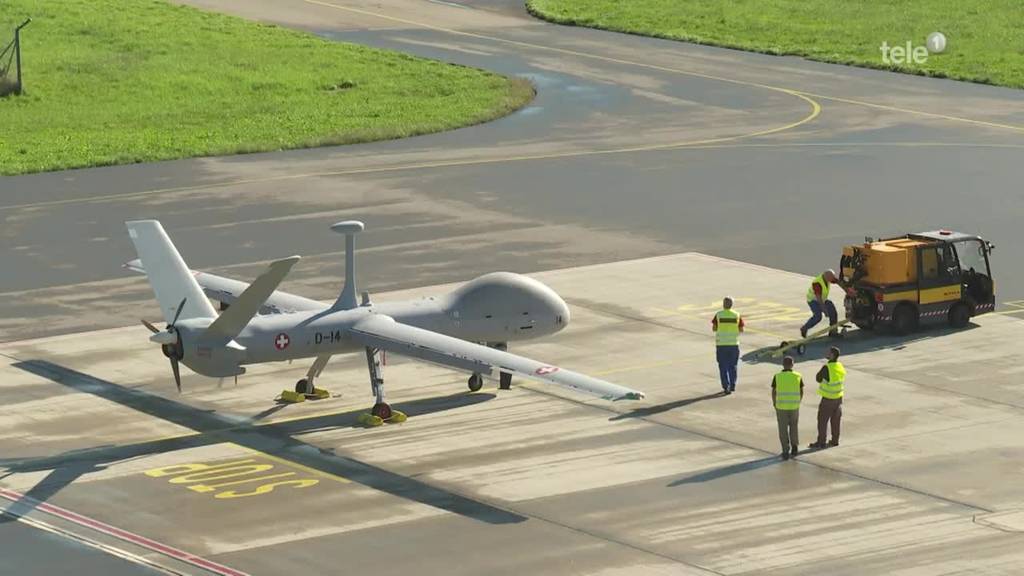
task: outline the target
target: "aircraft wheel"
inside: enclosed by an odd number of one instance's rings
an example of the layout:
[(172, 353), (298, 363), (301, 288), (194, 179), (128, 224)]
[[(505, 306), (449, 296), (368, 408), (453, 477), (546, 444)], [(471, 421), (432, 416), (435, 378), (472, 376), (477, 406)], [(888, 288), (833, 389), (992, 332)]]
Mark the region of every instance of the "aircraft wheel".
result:
[(372, 409), (371, 414), (383, 420), (387, 420), (391, 418), (393, 414), (392, 408), (386, 403), (382, 402), (374, 405)]
[(295, 385), (295, 392), (301, 394), (306, 393), (308, 388), (308, 379), (304, 378), (297, 381)]
[(482, 375), (474, 373), (469, 377), (468, 382), (469, 391), (476, 392), (482, 389), (483, 383)]

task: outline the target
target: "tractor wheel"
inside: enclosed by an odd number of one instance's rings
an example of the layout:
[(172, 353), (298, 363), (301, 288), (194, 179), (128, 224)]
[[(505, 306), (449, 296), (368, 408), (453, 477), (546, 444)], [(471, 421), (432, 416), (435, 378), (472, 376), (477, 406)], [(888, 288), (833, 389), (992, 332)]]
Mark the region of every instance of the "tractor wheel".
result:
[(964, 328), (968, 323), (970, 319), (970, 310), (967, 304), (961, 302), (952, 306), (948, 314), (948, 319), (950, 326), (957, 329)]
[(919, 318), (916, 309), (912, 306), (908, 304), (902, 304), (895, 309), (893, 316), (893, 327), (895, 332), (899, 335), (906, 335), (916, 330)]

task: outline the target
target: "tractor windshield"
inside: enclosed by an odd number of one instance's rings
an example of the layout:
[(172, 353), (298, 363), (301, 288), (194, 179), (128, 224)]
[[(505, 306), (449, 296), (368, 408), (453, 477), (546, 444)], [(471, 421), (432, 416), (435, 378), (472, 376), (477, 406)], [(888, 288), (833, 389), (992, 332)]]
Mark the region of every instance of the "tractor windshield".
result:
[(985, 250), (982, 243), (977, 240), (956, 242), (956, 249), (961, 271), (967, 273), (973, 272), (981, 275), (989, 276), (988, 264), (985, 255)]

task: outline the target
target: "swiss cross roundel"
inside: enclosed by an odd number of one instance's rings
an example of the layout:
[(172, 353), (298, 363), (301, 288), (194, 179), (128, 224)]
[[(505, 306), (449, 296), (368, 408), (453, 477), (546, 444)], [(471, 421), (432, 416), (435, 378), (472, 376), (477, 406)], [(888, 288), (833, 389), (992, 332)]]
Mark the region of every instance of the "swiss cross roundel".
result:
[(559, 370), (559, 367), (549, 366), (543, 366), (535, 370), (535, 375), (545, 375), (553, 373)]
[(290, 343), (290, 339), (287, 334), (282, 332), (276, 336), (274, 341), (274, 345), (277, 350), (283, 350), (287, 348)]

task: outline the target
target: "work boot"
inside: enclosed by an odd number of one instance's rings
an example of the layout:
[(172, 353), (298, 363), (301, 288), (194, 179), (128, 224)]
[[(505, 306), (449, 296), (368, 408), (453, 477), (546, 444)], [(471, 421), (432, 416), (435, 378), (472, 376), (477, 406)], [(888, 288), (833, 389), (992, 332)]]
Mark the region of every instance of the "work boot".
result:
[(782, 452), (781, 456), (782, 460), (789, 460), (790, 458), (790, 454), (787, 452)]
[(791, 452), (790, 452), (792, 457), (796, 457), (798, 455), (799, 451), (798, 446), (794, 445), (792, 446), (791, 447)]
[(831, 330), (828, 335), (830, 338), (835, 339), (840, 339), (844, 337), (844, 335), (837, 330)]
[(801, 327), (800, 330), (801, 337), (802, 339), (806, 339), (807, 335), (807, 328), (805, 327)]
[(814, 442), (816, 443), (812, 443), (807, 447), (814, 449), (823, 449), (827, 446), (823, 443), (819, 442)]
[(836, 447), (839, 445), (839, 441), (835, 439), (828, 441), (828, 446), (835, 447)]

